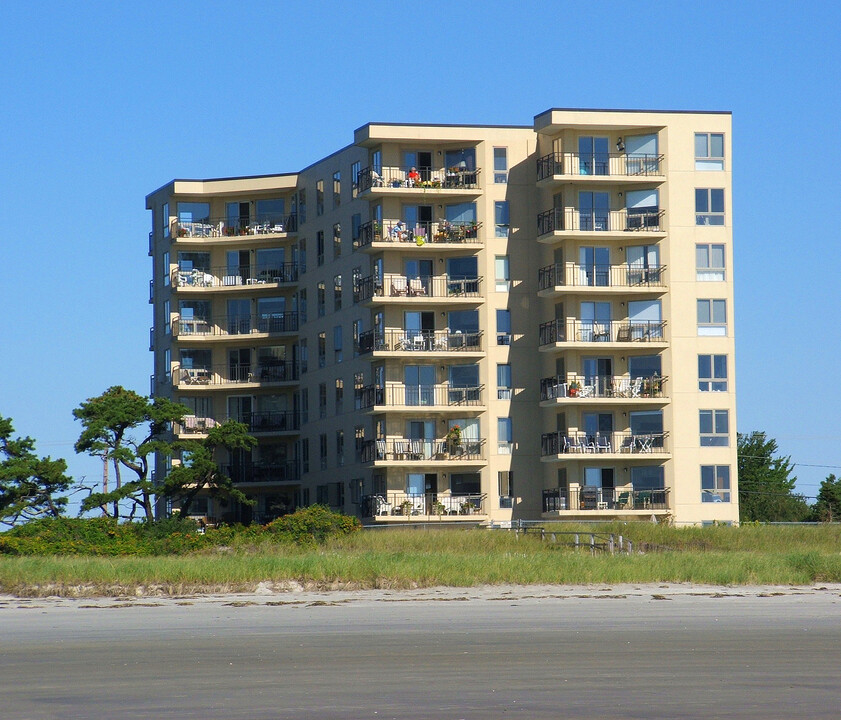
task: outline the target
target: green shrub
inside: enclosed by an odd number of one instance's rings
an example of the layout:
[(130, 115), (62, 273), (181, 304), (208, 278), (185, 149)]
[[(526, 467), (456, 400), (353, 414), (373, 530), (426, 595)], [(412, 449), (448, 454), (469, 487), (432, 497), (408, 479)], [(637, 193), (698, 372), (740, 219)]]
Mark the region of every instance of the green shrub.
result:
[(277, 519), (266, 526), (266, 531), (278, 540), (302, 544), (320, 543), (330, 539), (348, 535), (361, 529), (361, 524), (357, 518), (333, 512), (323, 505), (313, 505)]

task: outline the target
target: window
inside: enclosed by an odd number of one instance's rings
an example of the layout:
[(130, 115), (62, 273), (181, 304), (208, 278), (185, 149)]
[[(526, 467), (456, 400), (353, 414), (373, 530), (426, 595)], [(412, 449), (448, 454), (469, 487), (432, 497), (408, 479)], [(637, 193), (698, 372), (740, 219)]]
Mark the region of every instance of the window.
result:
[(326, 383), (319, 383), (319, 418), (323, 419), (326, 418), (327, 412), (327, 388)]
[(359, 342), (362, 329), (362, 320), (354, 320), (352, 323), (352, 334), (353, 352), (353, 356), (355, 357), (359, 356), (360, 352)]
[(318, 333), (318, 367), (323, 369), (326, 365), (326, 334), (323, 330), (322, 332)]
[(170, 226), (169, 203), (164, 203), (162, 207), (161, 216), (161, 230), (164, 237), (170, 237)]
[(300, 368), (302, 374), (308, 372), (308, 355), (307, 340), (302, 338), (299, 342), (300, 362)]
[(695, 171), (724, 170), (724, 135), (720, 133), (695, 133)]
[(361, 219), (361, 213), (357, 213), (352, 216), (352, 237), (351, 237), (353, 246), (357, 248), (360, 235)]
[(701, 447), (729, 447), (729, 410), (699, 410), (700, 440)]
[(664, 489), (664, 468), (661, 466), (640, 466), (630, 468), (632, 487), (635, 491)]
[(166, 287), (170, 285), (170, 253), (167, 251), (162, 254), (162, 276), (163, 286)]
[(310, 470), (310, 462), (309, 443), (309, 439), (302, 439), (300, 444), (301, 450), (302, 472), (307, 474)]
[(169, 335), (171, 331), (171, 309), (170, 300), (165, 300), (163, 310), (164, 330), (164, 334)]
[(306, 222), (306, 189), (300, 189), (299, 192), (298, 209), (299, 219), (301, 224)]
[(324, 266), (324, 255), (325, 251), (324, 242), (324, 231), (318, 231), (316, 235), (317, 245), (317, 266)]
[(727, 332), (726, 307), (726, 300), (722, 299), (697, 299), (697, 312), (698, 336), (725, 336)]
[(338, 325), (334, 327), (333, 337), (334, 351), (334, 359), (335, 363), (341, 363), (343, 359), (343, 339), (342, 326)]
[(503, 454), (510, 455), (513, 447), (513, 440), (512, 421), (510, 417), (502, 417), (497, 419), (498, 454)]
[(699, 390), (705, 392), (726, 392), (728, 388), (727, 375), (727, 355), (698, 355), (698, 378)]
[(342, 249), (341, 246), (341, 227), (340, 223), (333, 224), (333, 250), (334, 258), (337, 258), (341, 256)]
[(306, 289), (301, 289), (299, 292), (299, 319), (301, 323), (307, 323), (307, 294)]
[(510, 288), (510, 279), (509, 260), (508, 256), (495, 256), (495, 288), (497, 292), (508, 292)]
[(354, 426), (354, 436), (355, 454), (357, 462), (362, 461), (362, 455), (365, 438), (364, 426)]
[(696, 244), (696, 281), (725, 281), (725, 257), (723, 244)]
[[(320, 466), (321, 470), (327, 469), (327, 435), (323, 433), (319, 436), (320, 454)], [(320, 488), (323, 486), (319, 486), (319, 490)]]
[(701, 466), (701, 502), (713, 502), (730, 503), (730, 467), (725, 465), (720, 466), (713, 465), (709, 466)]
[(504, 238), (509, 236), (509, 205), (508, 201), (497, 201), (494, 203), (495, 211), (495, 237), (499, 237)]
[(329, 501), (329, 486), (326, 484), (321, 484), (316, 486), (316, 503), (320, 505), (327, 505)]
[(337, 171), (333, 173), (333, 207), (336, 208), (340, 206), (341, 202), (341, 171)]
[(494, 147), (493, 150), (494, 174), (494, 183), (507, 183), (507, 173), (508, 169), (507, 154), (507, 148), (503, 147)]
[(351, 176), (352, 198), (356, 198), (358, 194), (358, 177), (361, 170), (361, 163), (357, 161), (351, 164)]
[(307, 261), (306, 240), (302, 238), (299, 243), (299, 250), (298, 254), (299, 270), (301, 274), (306, 273), (307, 267)]
[(509, 309), (496, 309), (496, 321), (497, 343), (499, 345), (510, 345), (511, 341), (511, 317)]
[(334, 311), (339, 311), (342, 307), (342, 279), (341, 274), (334, 276), (334, 286), (333, 290), (334, 296)]
[(205, 225), (210, 223), (210, 204), (205, 202), (177, 202), (178, 223), (182, 225), (186, 225), (188, 231), (192, 227), (192, 223), (197, 223)]
[(498, 488), (500, 508), (511, 508), (513, 501), (513, 472), (509, 471), (498, 471)]
[(695, 189), (696, 225), (704, 226), (713, 225), (719, 226), (724, 225), (724, 189)]
[(271, 225), (271, 226), (282, 225), (285, 221), (285, 201), (281, 198), (275, 199), (267, 199), (257, 200), (255, 204), (257, 223)]
[(324, 181), (320, 178), (316, 183), (316, 210), (317, 216), (323, 215), (324, 209)]
[(322, 318), (325, 314), (326, 294), (326, 284), (322, 281), (317, 284), (317, 316)]
[(336, 458), (338, 467), (342, 467), (344, 464), (344, 434), (343, 430), (337, 430), (336, 433)]
[(335, 380), (335, 412), (337, 415), (343, 413), (343, 405), (344, 385), (342, 377)]
[(354, 409), (358, 410), (361, 409), (362, 392), (364, 385), (364, 375), (361, 371), (354, 374)]
[(501, 400), (510, 400), (512, 396), (512, 373), (510, 364), (497, 364), (497, 377), (498, 399)]

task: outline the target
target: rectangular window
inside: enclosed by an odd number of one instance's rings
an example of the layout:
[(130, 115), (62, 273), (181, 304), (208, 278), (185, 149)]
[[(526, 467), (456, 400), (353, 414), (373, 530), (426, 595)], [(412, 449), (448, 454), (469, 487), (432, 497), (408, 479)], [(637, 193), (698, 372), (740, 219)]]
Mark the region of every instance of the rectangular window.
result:
[(698, 355), (698, 378), (699, 390), (705, 392), (726, 392), (728, 388), (727, 375), (727, 355)]
[(352, 163), (351, 168), (352, 198), (356, 198), (358, 194), (358, 177), (361, 170), (361, 163), (357, 161), (357, 162)]
[(302, 472), (307, 474), (310, 470), (310, 460), (309, 443), (309, 439), (301, 439), (301, 450)]
[[(316, 486), (316, 503), (320, 505), (328, 505), (329, 499), (329, 486), (326, 484), (321, 484)], [(325, 468), (326, 466), (326, 460), (325, 462)]]
[(508, 256), (495, 256), (495, 288), (497, 292), (508, 292), (510, 289), (510, 279), (509, 260)]
[(498, 399), (501, 400), (510, 400), (512, 396), (512, 373), (510, 364), (497, 364), (497, 377)]
[(352, 323), (352, 334), (353, 352), (353, 356), (355, 357), (359, 356), (360, 352), (359, 341), (362, 330), (362, 320), (354, 320)]
[(695, 171), (724, 170), (724, 135), (721, 133), (695, 133)]
[(713, 225), (720, 226), (725, 225), (724, 190), (719, 188), (706, 189), (698, 187), (695, 191), (696, 221), (696, 225), (706, 226)]
[[(321, 470), (327, 469), (327, 435), (323, 433), (319, 435), (319, 446), (320, 466)], [(326, 487), (326, 485), (322, 487)]]
[(299, 314), (299, 319), (302, 324), (307, 322), (307, 294), (306, 289), (301, 289), (299, 292), (299, 306), (298, 310)]
[(322, 318), (325, 314), (326, 298), (326, 284), (322, 281), (317, 284), (317, 316)]
[(497, 201), (494, 203), (495, 209), (495, 237), (508, 237), (509, 233), (509, 205), (508, 201)]
[(335, 413), (338, 415), (343, 412), (343, 390), (344, 386), (342, 377), (335, 380)]
[(334, 311), (339, 311), (342, 307), (342, 279), (341, 274), (334, 276), (334, 286), (333, 290), (334, 294)]
[(696, 281), (725, 281), (725, 250), (723, 244), (696, 244)]
[(326, 418), (327, 412), (327, 388), (326, 383), (319, 383), (319, 418), (322, 419)]
[(701, 466), (701, 502), (726, 503), (730, 503), (730, 467), (725, 465), (718, 466), (713, 465), (709, 466)]
[(357, 247), (360, 236), (361, 218), (361, 214), (357, 213), (352, 216), (352, 243), (354, 247)]
[(697, 312), (698, 336), (725, 336), (727, 332), (726, 300), (722, 299), (697, 299)]
[[(163, 286), (166, 287), (170, 285), (170, 253), (167, 251), (162, 254), (162, 276)], [(192, 276), (189, 278), (192, 279)]]
[(338, 325), (334, 327), (333, 339), (334, 349), (334, 361), (337, 363), (341, 363), (343, 359), (343, 347), (342, 326)]
[(341, 227), (340, 223), (333, 224), (333, 249), (334, 259), (340, 257), (342, 252), (341, 241)]
[(307, 269), (307, 259), (306, 240), (302, 238), (299, 242), (299, 250), (298, 254), (299, 270), (301, 274), (306, 273)]
[(322, 331), (323, 332), (318, 333), (318, 367), (323, 369), (326, 365), (326, 332)]
[(362, 461), (362, 455), (365, 438), (364, 426), (354, 426), (354, 435), (355, 453), (357, 462)]
[(161, 219), (161, 230), (163, 237), (170, 237), (170, 226), (169, 203), (164, 203), (162, 206), (160, 221)]
[(703, 447), (729, 447), (729, 410), (699, 410), (700, 444)]
[(354, 409), (358, 410), (361, 409), (362, 392), (364, 385), (364, 375), (362, 372), (354, 373)]
[(308, 372), (308, 357), (307, 340), (302, 338), (299, 342), (300, 362), (301, 374)]
[(298, 211), (300, 224), (306, 223), (306, 189), (300, 189), (299, 192)]
[(319, 230), (316, 234), (317, 246), (317, 266), (324, 266), (325, 243), (324, 238), (324, 232)]
[(513, 490), (513, 471), (498, 471), (498, 488), (500, 508), (512, 508), (514, 488)]
[(500, 417), (497, 424), (498, 446), (498, 454), (511, 455), (513, 444), (513, 438), (512, 421), (510, 417)]
[(340, 206), (341, 202), (341, 171), (337, 171), (333, 173), (333, 207), (336, 208)]
[(336, 459), (338, 468), (344, 466), (344, 434), (343, 430), (337, 430), (336, 433)]
[(496, 322), (497, 344), (500, 345), (510, 345), (511, 341), (511, 319), (510, 310), (506, 309), (496, 309)]
[(323, 179), (319, 179), (316, 183), (316, 208), (317, 216), (323, 215), (324, 209), (324, 183)]
[(507, 147), (494, 147), (493, 150), (494, 174), (494, 183), (507, 183), (507, 173), (508, 169), (507, 152)]

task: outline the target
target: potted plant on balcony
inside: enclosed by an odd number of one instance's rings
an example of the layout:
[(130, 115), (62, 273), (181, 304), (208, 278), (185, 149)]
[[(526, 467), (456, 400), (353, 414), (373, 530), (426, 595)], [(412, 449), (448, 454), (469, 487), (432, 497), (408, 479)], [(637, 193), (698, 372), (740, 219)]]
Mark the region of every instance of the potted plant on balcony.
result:
[(461, 445), (462, 435), (462, 431), (459, 425), (457, 424), (449, 428), (446, 436), (446, 440), (453, 449), (457, 448)]
[(442, 502), (436, 500), (433, 504), (431, 509), (433, 514), (440, 516), (446, 514), (446, 508)]
[(568, 389), (568, 393), (570, 397), (575, 397), (579, 394), (581, 387), (578, 381), (573, 380), (573, 381), (569, 383)]
[(407, 517), (411, 515), (413, 506), (411, 500), (407, 499), (400, 504), (400, 510), (403, 515)]

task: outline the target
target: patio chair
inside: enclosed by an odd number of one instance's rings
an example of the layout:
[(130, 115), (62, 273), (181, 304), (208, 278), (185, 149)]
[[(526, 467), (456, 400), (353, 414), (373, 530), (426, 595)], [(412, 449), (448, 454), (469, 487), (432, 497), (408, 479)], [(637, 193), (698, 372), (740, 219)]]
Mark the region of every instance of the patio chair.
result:
[(391, 296), (406, 296), (408, 292), (407, 279), (403, 276), (394, 276), (391, 281)]
[(409, 441), (405, 440), (393, 440), (394, 452), (394, 459), (405, 459), (409, 452)]
[(581, 398), (591, 398), (595, 396), (596, 392), (596, 385), (583, 385), (580, 389), (578, 395)]
[(627, 491), (619, 494), (616, 502), (616, 506), (620, 509), (633, 509), (633, 497), (631, 492)]
[(410, 441), (409, 446), (409, 451), (410, 459), (416, 460), (423, 459), (424, 453), (424, 444), (423, 440), (416, 439)]
[(643, 382), (643, 378), (635, 378), (630, 386), (629, 397), (636, 398), (640, 396), (640, 394)]
[(612, 453), (612, 448), (611, 443), (609, 437), (605, 435), (599, 434), (596, 439), (596, 451), (600, 453)]
[(420, 278), (414, 278), (409, 280), (408, 287), (408, 294), (411, 296), (425, 296), (427, 292), (423, 282)]
[(620, 447), (620, 453), (630, 453), (634, 452), (635, 446), (635, 440), (633, 436), (627, 436), (623, 438), (622, 443)]
[(626, 378), (621, 378), (618, 382), (614, 390), (614, 395), (617, 397), (629, 397), (631, 390), (631, 383), (630, 379)]
[(376, 450), (376, 459), (381, 460), (386, 459), (387, 453), (387, 445), (385, 440), (375, 440)]
[(591, 437), (579, 436), (577, 439), (578, 451), (584, 453), (595, 453), (596, 449), (594, 439)]

